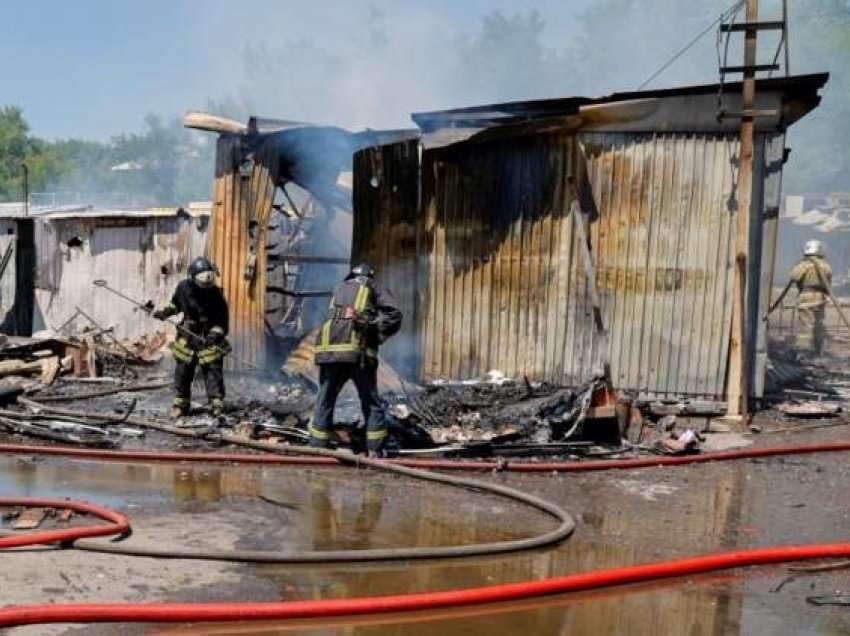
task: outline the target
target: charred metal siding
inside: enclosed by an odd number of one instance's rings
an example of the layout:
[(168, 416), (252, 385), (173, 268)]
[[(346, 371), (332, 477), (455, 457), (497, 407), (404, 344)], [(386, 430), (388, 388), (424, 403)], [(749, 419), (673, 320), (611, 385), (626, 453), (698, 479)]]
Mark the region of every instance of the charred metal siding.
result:
[(731, 314), (732, 248), (734, 241), (734, 211), (733, 196), (738, 139), (734, 136), (670, 134), (661, 135), (589, 134), (581, 135), (599, 219), (590, 226), (597, 271), (597, 279), (610, 336), (610, 357), (615, 385), (652, 394), (698, 395), (720, 398), (724, 393)]
[(74, 318), (78, 307), (105, 328), (113, 327), (116, 337), (135, 339), (162, 328), (162, 324), (105, 290), (93, 287), (92, 280), (103, 279), (112, 287), (142, 302), (151, 300), (159, 307), (166, 305), (178, 282), (185, 277), (191, 258), (204, 254), (208, 217), (165, 216), (95, 217), (82, 215), (78, 217), (36, 219), (28, 222), (34, 225), (35, 312), (31, 322), (33, 331), (58, 329), (67, 323), (71, 334), (91, 325), (85, 317)]
[[(387, 275), (414, 259), (414, 348), (421, 356), (417, 374), (425, 379), (472, 377), (495, 368), (507, 374), (563, 384), (577, 384), (609, 360), (615, 386), (650, 396), (725, 398), (732, 315), (733, 263), (740, 122), (733, 117), (718, 117), (718, 109), (730, 114), (741, 110), (740, 83), (617, 94), (597, 99), (573, 98), (492, 104), (412, 115), (421, 132), (415, 254), (389, 246), (392, 257), (381, 261)], [(784, 156), (784, 130), (818, 106), (826, 73), (758, 81), (758, 108), (768, 115), (757, 119), (743, 313), (750, 396), (761, 397), (766, 359), (766, 326), (761, 319), (769, 300), (776, 246), (776, 214)], [(588, 284), (574, 217), (570, 178), (580, 185), (606, 336), (604, 340), (595, 335)], [(390, 237), (397, 213), (377, 195), (366, 204), (355, 199), (354, 230)], [(390, 174), (395, 155), (382, 147), (369, 151), (381, 158), (381, 170)], [(355, 178), (364, 185), (378, 167), (363, 161)]]
[[(264, 144), (255, 150), (248, 170), (240, 174), (239, 163), (241, 156), (239, 137), (223, 136), (218, 140), (216, 175), (214, 182), (211, 237), (208, 254), (219, 269), (220, 277), (219, 281), (229, 305), (230, 321), (230, 341), (235, 353), (243, 362), (228, 358), (227, 365), (232, 368), (245, 370), (255, 367), (265, 368), (266, 362), (266, 242), (265, 237), (274, 199), (279, 157), (270, 144)], [(246, 278), (245, 273), (252, 252), (256, 255), (256, 271), (252, 279)]]
[(423, 249), (431, 264), (419, 279), (426, 298), (423, 308), (423, 376), (468, 378), (496, 368), (509, 375), (566, 384), (579, 382), (600, 365), (601, 354), (594, 330), (586, 278), (573, 221), (567, 177), (586, 173), (597, 211), (588, 228), (607, 330), (614, 383), (620, 388), (656, 395), (676, 394), (721, 397), (724, 392), (731, 310), (731, 253), (734, 223), (732, 204), (737, 138), (727, 134), (556, 133), (452, 146), (424, 153)]
[(353, 229), (351, 263), (366, 262), (377, 269), (381, 281), (394, 295), (404, 316), (401, 331), (381, 348), (381, 355), (404, 377), (414, 377), (419, 366), (417, 340), (418, 293), (415, 283), (417, 279), (417, 227), (419, 146), (417, 139), (361, 150), (354, 155), (353, 201), (358, 213), (358, 222)]

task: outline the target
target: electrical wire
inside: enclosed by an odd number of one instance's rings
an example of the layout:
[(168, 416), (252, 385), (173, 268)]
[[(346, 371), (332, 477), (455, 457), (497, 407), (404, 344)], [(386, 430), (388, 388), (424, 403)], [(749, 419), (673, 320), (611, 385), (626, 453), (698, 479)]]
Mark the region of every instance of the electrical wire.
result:
[(700, 32), (666, 62), (662, 65), (637, 88), (639, 92), (674, 63), (709, 32), (726, 19), (728, 14), (736, 13), (745, 4), (745, 0), (739, 0), (719, 15), (720, 16)]

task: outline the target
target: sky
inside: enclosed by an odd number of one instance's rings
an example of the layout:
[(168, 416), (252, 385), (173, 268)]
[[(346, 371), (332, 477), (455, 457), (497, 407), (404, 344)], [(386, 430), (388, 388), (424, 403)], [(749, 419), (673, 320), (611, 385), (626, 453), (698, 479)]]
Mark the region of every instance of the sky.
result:
[[(575, 31), (575, 19), (593, 0), (536, 0), (532, 3), (513, 0), (376, 0), (369, 2), (261, 0), (238, 2), (215, 0), (76, 0), (30, 0), (6, 9), (0, 28), (0, 51), (7, 87), (0, 102), (21, 105), (35, 135), (51, 139), (70, 137), (104, 139), (116, 134), (141, 130), (146, 113), (176, 115), (191, 109), (206, 109), (212, 101), (240, 99), (248, 86), (260, 95), (252, 105), (275, 109), (263, 115), (307, 119), (340, 119), (340, 112), (352, 113), (340, 123), (353, 127), (409, 126), (409, 109), (414, 102), (425, 107), (451, 107), (449, 89), (432, 91), (430, 73), (442, 73), (451, 61), (440, 56), (457, 38), (479, 31), (483, 17), (493, 10), (509, 14), (537, 9), (546, 23), (542, 39), (545, 46), (555, 49), (566, 47)], [(367, 55), (342, 77), (333, 65), (334, 57), (362, 51), (375, 41), (392, 40), (378, 58)], [(274, 78), (246, 77), (246, 52), (252, 48), (264, 51), (276, 63)], [(387, 100), (387, 92), (368, 88), (391, 82), (407, 86), (408, 99)], [(328, 78), (345, 88), (328, 92), (324, 86)], [(289, 67), (283, 58), (295, 58)]]

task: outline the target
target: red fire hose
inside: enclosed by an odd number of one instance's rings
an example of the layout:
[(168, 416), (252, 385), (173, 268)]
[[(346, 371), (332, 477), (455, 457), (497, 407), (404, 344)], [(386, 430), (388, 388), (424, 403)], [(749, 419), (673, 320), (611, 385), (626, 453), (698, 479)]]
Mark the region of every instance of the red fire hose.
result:
[[(421, 611), (510, 601), (698, 574), (739, 567), (772, 564), (806, 559), (850, 557), (850, 543), (784, 546), (734, 551), (711, 555), (581, 573), (542, 580), (456, 590), (360, 598), (257, 603), (245, 602), (225, 603), (83, 604), (19, 606), (0, 609), (0, 626), (53, 623), (130, 622), (208, 622), (295, 619)], [(704, 455), (625, 460), (508, 465), (515, 470), (574, 471), (684, 464), (709, 461), (850, 450), (850, 442), (750, 449)], [(256, 463), (304, 463), (305, 458), (223, 454), (205, 455), (159, 452), (121, 452), (51, 447), (0, 445), (0, 452), (59, 454), (84, 458), (189, 461), (248, 461)], [(127, 532), (129, 527), (124, 516), (93, 505), (59, 500), (39, 500), (39, 504), (85, 511), (111, 521), (113, 525), (64, 530), (54, 541), (67, 541), (78, 536), (91, 536)], [(492, 462), (403, 461), (397, 463), (424, 468), (505, 468)], [(44, 543), (43, 532), (19, 538), (27, 543)], [(23, 499), (0, 499), (0, 505), (20, 505)], [(319, 458), (309, 458), (309, 463), (326, 464)]]
[(55, 543), (63, 543), (77, 539), (111, 535), (116, 534), (123, 538), (131, 533), (129, 521), (125, 515), (94, 504), (55, 498), (0, 497), (0, 506), (19, 506), (68, 509), (81, 513), (93, 515), (111, 523), (107, 525), (95, 525), (56, 530), (38, 532), (0, 538), (0, 549), (33, 545)]
[(782, 546), (729, 552), (712, 555), (595, 571), (541, 580), (448, 591), (343, 599), (257, 603), (245, 602), (203, 603), (90, 604), (34, 605), (0, 609), (0, 626), (5, 627), (28, 624), (114, 622), (207, 622), (296, 619), (408, 612), (503, 602), (697, 574), (738, 567), (772, 564), (805, 559), (850, 557), (850, 544), (816, 545)]
[[(614, 469), (629, 469), (760, 458), (775, 456), (850, 451), (850, 442), (831, 442), (825, 443), (797, 445), (785, 445), (678, 456), (656, 456), (631, 459), (614, 459), (553, 462), (512, 462), (449, 460), (383, 460), (389, 464), (429, 470), (502, 470), (516, 472), (587, 472)], [(215, 463), (219, 462), (254, 464), (327, 466), (344, 466), (332, 457), (238, 453), (123, 450), (119, 451), (61, 446), (9, 444), (0, 444), (0, 454), (48, 455), (109, 461), (182, 462)], [(288, 452), (285, 446), (277, 450), (282, 453)]]

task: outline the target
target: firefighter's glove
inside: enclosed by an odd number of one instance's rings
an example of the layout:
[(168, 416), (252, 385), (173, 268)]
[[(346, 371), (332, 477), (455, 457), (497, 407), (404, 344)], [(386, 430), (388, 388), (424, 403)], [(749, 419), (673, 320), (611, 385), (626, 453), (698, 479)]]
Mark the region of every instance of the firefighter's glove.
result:
[(204, 342), (204, 346), (209, 347), (213, 347), (217, 346), (223, 342), (224, 336), (223, 332), (216, 330), (211, 330), (206, 336)]
[(370, 316), (364, 312), (360, 312), (355, 314), (353, 318), (353, 324), (356, 330), (360, 332), (364, 332), (370, 327), (371, 323)]
[(359, 312), (354, 318), (354, 328), (361, 333), (369, 333), (373, 331), (377, 328), (378, 324), (377, 320), (375, 320), (375, 316), (366, 312)]

